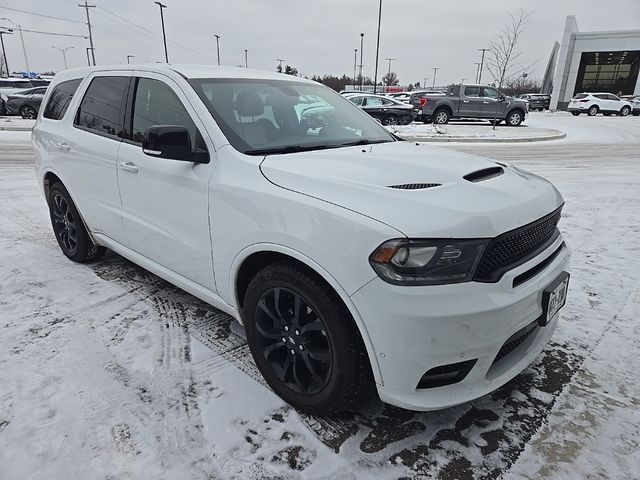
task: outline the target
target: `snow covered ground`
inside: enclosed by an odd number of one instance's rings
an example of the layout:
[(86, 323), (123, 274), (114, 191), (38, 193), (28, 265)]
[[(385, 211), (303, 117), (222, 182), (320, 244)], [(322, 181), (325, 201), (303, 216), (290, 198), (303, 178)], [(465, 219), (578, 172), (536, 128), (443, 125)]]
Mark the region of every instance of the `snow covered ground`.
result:
[(567, 199), (560, 226), (574, 252), (569, 298), (551, 345), (529, 369), (499, 390), (476, 401), (440, 412), (414, 413), (372, 401), (360, 410), (328, 418), (312, 418), (290, 409), (263, 384), (251, 360), (240, 328), (230, 318), (116, 255), (91, 265), (72, 264), (59, 252), (49, 226), (45, 205), (34, 180), (27, 132), (0, 132), (0, 479), (128, 479), (399, 478), (616, 479), (639, 478), (640, 466), (640, 167), (640, 118), (586, 117), (542, 113), (529, 116), (528, 124), (568, 132), (565, 140), (528, 144), (462, 144), (446, 146), (511, 162), (551, 179)]

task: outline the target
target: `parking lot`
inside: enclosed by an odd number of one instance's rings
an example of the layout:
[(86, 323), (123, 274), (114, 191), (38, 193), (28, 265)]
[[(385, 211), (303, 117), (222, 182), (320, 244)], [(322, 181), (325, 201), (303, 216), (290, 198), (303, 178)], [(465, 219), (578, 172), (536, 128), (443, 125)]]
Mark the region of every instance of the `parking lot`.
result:
[(526, 125), (566, 132), (565, 140), (515, 144), (451, 143), (445, 147), (506, 161), (550, 179), (567, 200), (560, 227), (573, 251), (569, 299), (550, 345), (531, 367), (499, 390), (476, 401), (438, 412), (415, 413), (372, 401), (361, 410), (331, 417), (311, 417), (292, 410), (267, 388), (252, 362), (241, 328), (227, 316), (115, 254), (89, 265), (72, 264), (60, 253), (50, 228), (47, 210), (34, 178), (28, 132), (0, 132), (0, 345), (0, 477), (5, 478), (285, 478), (532, 478), (636, 478), (640, 467), (640, 384), (638, 380), (640, 335), (640, 273), (637, 260), (640, 255), (640, 118), (574, 117), (564, 113), (532, 113)]

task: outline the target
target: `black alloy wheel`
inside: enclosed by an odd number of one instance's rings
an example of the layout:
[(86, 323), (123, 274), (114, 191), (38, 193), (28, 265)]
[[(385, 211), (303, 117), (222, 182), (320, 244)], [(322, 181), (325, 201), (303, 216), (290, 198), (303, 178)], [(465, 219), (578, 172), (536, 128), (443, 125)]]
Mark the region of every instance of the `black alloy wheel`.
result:
[(24, 106), (20, 109), (20, 113), (23, 119), (36, 119), (37, 117), (37, 112), (33, 107), (29, 106)]
[(78, 237), (77, 239), (78, 230), (77, 219), (71, 210), (68, 200), (63, 196), (61, 192), (57, 192), (52, 198), (52, 204), (51, 208), (54, 233), (61, 243), (61, 247), (66, 255), (71, 256), (75, 255), (78, 245)]
[(281, 382), (297, 393), (308, 395), (317, 394), (326, 387), (332, 369), (332, 348), (323, 320), (305, 298), (297, 292), (284, 288), (277, 287), (267, 290), (259, 300), (255, 314), (255, 322), (259, 347), (266, 361)]

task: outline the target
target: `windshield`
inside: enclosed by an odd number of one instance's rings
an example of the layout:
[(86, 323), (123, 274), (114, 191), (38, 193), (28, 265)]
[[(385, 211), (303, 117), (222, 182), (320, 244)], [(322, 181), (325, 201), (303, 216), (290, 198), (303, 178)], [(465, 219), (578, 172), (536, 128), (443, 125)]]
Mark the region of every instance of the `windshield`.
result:
[(394, 137), (373, 119), (342, 96), (319, 84), (275, 80), (253, 79), (191, 79), (190, 83), (204, 103), (233, 147), (240, 152), (251, 155), (275, 154), (395, 141)]

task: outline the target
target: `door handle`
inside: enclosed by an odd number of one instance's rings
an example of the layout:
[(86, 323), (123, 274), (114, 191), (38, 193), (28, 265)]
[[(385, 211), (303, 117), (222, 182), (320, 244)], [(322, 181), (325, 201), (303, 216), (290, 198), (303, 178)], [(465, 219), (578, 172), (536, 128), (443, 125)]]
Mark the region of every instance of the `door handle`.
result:
[(61, 151), (68, 151), (70, 150), (70, 146), (67, 144), (63, 142), (59, 142), (55, 144), (56, 148)]
[(137, 173), (140, 169), (132, 162), (120, 162), (120, 165), (123, 170), (133, 173)]
[(483, 101), (483, 104), (488, 104), (491, 102), (486, 101)]
[(468, 100), (463, 100), (463, 103), (470, 103), (470, 101)]

